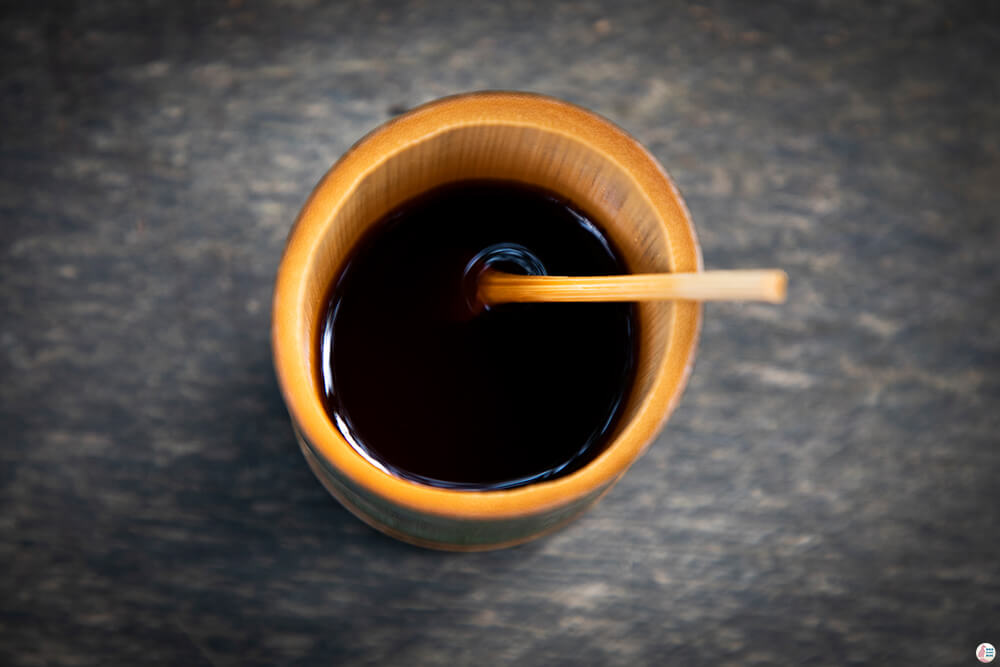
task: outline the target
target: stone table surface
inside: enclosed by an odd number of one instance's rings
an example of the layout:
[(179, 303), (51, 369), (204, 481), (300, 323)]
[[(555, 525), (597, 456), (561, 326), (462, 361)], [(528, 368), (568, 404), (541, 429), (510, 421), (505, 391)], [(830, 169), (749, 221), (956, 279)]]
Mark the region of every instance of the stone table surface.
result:
[[(551, 2), (206, 2), (4, 2), (0, 15), (0, 665), (459, 665), (972, 664), (978, 642), (1000, 643), (1000, 271), (1000, 10), (994, 2)], [(791, 279), (787, 305), (709, 305), (693, 379), (665, 432), (617, 487), (583, 519), (547, 539), (506, 551), (468, 555), (428, 552), (384, 538), (349, 515), (315, 481), (297, 450), (271, 368), (267, 325), (273, 276), (290, 223), (319, 177), (356, 138), (401, 110), (445, 94), (481, 88), (536, 90), (592, 108), (632, 132), (670, 170), (691, 207), (709, 268), (784, 267)]]

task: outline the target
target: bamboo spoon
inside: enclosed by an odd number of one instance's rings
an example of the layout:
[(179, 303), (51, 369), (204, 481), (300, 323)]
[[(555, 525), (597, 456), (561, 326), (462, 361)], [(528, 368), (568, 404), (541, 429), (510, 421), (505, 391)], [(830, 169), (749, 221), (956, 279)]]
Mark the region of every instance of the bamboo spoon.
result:
[(785, 301), (787, 278), (786, 272), (779, 270), (752, 270), (581, 277), (518, 275), (487, 269), (481, 274), (478, 285), (478, 297), (484, 303), (490, 305), (508, 302), (585, 302), (668, 300), (695, 300), (699, 301), (748, 300), (778, 303)]

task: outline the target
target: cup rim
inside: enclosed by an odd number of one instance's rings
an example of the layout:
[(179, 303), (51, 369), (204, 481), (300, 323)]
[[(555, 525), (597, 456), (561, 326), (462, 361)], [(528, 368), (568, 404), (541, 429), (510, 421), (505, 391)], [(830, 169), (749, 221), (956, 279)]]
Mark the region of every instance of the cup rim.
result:
[(337, 212), (365, 176), (395, 154), (436, 135), (463, 127), (489, 125), (529, 127), (564, 135), (602, 154), (632, 179), (660, 223), (668, 240), (672, 271), (702, 271), (701, 251), (689, 212), (668, 174), (650, 153), (622, 129), (597, 114), (567, 102), (534, 93), (482, 91), (448, 97), (429, 102), (379, 126), (357, 142), (328, 171), (309, 196), (289, 234), (277, 274), (273, 298), (271, 339), (275, 371), (284, 400), (296, 427), (315, 452), (354, 483), (395, 504), (417, 512), (461, 519), (510, 518), (533, 514), (566, 505), (614, 482), (642, 454), (666, 421), (683, 392), (693, 364), (701, 320), (700, 302), (675, 301), (669, 327), (667, 352), (654, 372), (652, 387), (640, 403), (635, 414), (599, 456), (570, 475), (510, 489), (476, 490), (439, 488), (396, 477), (372, 464), (348, 443), (327, 415), (308, 359), (302, 353), (304, 339), (313, 345), (304, 309), (311, 300), (306, 287), (313, 256)]

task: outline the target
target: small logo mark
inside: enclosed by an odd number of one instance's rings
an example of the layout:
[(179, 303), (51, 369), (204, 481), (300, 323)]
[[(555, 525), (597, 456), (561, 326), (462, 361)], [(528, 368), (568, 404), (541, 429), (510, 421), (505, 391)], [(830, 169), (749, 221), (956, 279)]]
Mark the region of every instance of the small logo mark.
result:
[(992, 644), (986, 643), (982, 643), (977, 647), (976, 654), (977, 659), (982, 663), (989, 663), (993, 662), (996, 656), (996, 649)]

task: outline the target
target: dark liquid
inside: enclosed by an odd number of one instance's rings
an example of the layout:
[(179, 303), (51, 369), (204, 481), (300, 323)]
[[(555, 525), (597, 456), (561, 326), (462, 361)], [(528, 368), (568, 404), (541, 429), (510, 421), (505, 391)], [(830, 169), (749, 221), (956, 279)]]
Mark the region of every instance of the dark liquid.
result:
[(358, 451), (394, 474), (432, 485), (475, 489), (506, 488), (564, 475), (582, 467), (602, 451), (623, 407), (634, 374), (636, 319), (632, 303), (503, 304), (474, 314), (467, 303), (477, 270), (484, 264), (512, 272), (558, 275), (609, 275), (627, 272), (624, 261), (600, 230), (572, 205), (547, 192), (514, 182), (468, 181), (443, 186), (404, 204), (367, 232), (329, 295), (319, 346), (318, 366), (331, 419)]

